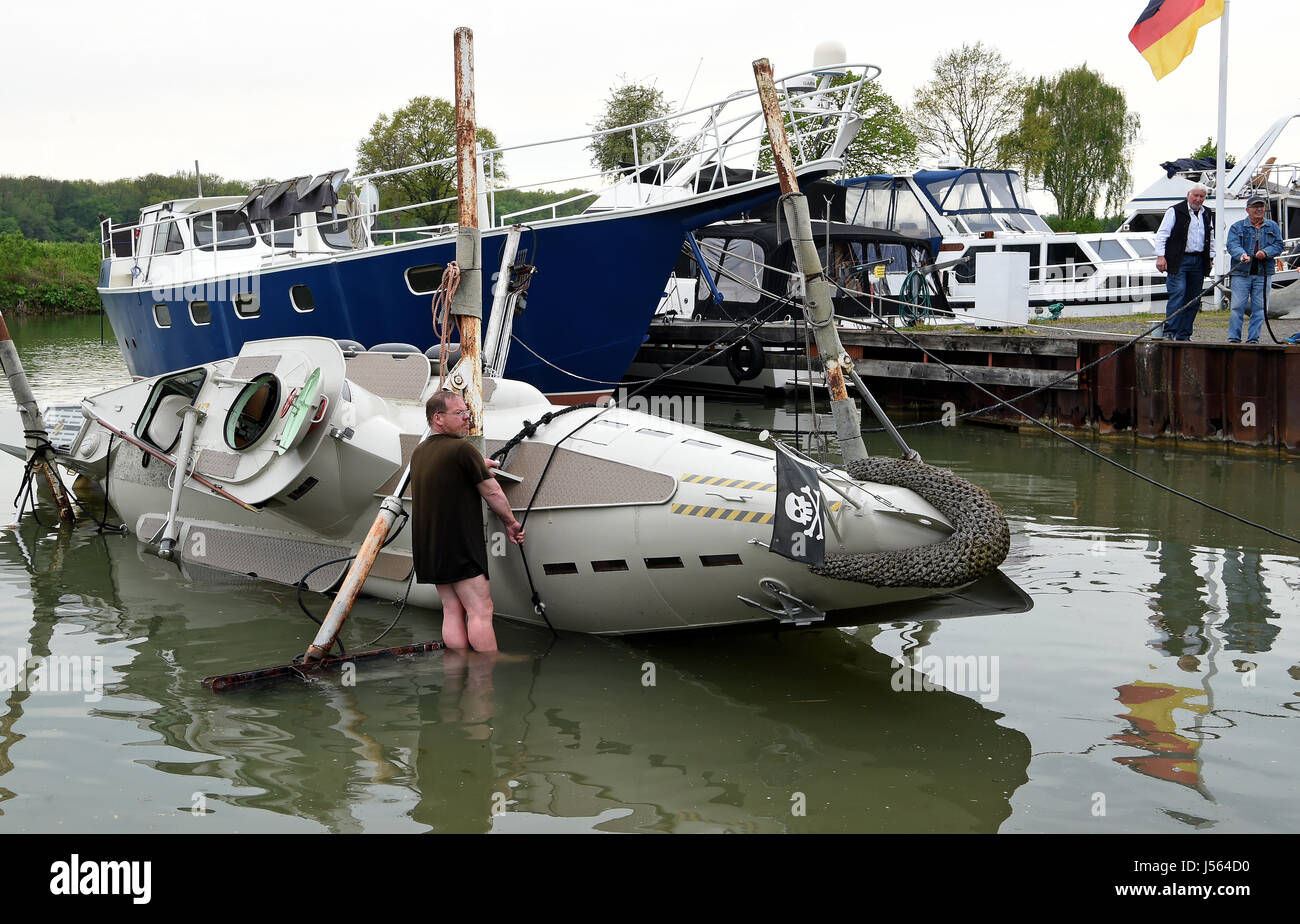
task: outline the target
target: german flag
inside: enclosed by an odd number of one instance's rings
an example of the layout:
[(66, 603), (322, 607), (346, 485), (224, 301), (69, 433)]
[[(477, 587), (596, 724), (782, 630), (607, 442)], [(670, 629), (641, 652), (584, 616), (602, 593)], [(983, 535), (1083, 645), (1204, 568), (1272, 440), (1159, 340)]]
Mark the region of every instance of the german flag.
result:
[(1130, 41), (1149, 63), (1157, 81), (1171, 72), (1193, 51), (1197, 29), (1223, 15), (1225, 0), (1151, 0), (1129, 34)]

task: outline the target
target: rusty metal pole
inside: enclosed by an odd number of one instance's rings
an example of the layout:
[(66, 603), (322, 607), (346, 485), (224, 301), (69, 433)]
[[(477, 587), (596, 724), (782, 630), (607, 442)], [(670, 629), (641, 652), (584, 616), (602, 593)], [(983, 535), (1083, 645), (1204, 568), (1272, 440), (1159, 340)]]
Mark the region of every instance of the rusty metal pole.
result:
[(469, 437), (479, 451), (483, 451), (483, 422), (481, 333), (482, 303), (481, 237), (479, 229), (477, 200), (476, 118), (475, 113), (472, 29), (460, 26), (454, 33), (456, 129), (458, 195), (458, 229), (456, 257), (460, 272), (460, 282), (450, 309), (451, 314), (458, 315), (461, 335), (461, 365), (466, 374), (463, 397), (472, 417)]
[(23, 423), (28, 459), (36, 458), (35, 468), (42, 473), (53, 496), (62, 522), (72, 524), (76, 518), (68, 492), (52, 465), (55, 456), (50, 444), (42, 416), (2, 314), (0, 314), (0, 367), (9, 383)]
[(753, 61), (753, 68), (766, 122), (769, 140), (782, 190), (782, 203), (804, 289), (803, 310), (813, 331), (818, 352), (826, 373), (837, 437), (845, 460), (867, 458), (857, 408), (847, 394), (844, 372), (852, 368), (852, 362), (840, 341), (834, 322), (830, 285), (825, 276), (813, 237), (807, 201), (799, 189), (770, 63), (764, 58)]

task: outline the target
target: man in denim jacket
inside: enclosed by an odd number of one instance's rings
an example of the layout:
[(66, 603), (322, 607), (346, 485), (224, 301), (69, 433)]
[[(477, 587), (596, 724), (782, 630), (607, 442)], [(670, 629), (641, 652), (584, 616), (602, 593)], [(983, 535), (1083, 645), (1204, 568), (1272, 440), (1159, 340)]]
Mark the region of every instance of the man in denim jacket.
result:
[(1249, 303), (1250, 319), (1247, 343), (1258, 344), (1265, 313), (1266, 295), (1274, 268), (1274, 261), (1283, 251), (1283, 239), (1279, 225), (1267, 217), (1267, 200), (1260, 196), (1252, 196), (1247, 203), (1247, 218), (1232, 224), (1227, 237), (1227, 247), (1231, 262), (1231, 310), (1228, 339), (1232, 343), (1240, 343), (1244, 311)]

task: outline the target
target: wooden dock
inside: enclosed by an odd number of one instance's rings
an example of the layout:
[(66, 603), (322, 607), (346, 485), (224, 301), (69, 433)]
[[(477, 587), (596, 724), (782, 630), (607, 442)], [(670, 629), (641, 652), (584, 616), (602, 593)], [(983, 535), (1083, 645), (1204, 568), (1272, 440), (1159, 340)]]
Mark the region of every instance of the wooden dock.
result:
[[(1131, 337), (1111, 335), (1064, 336), (928, 332), (899, 332), (841, 329), (841, 338), (858, 371), (884, 406), (933, 409), (937, 417), (949, 401), (960, 415), (994, 403), (972, 381), (1008, 402), (1042, 388), (1016, 405), (1043, 422), (1105, 434), (1129, 434), (1138, 439), (1161, 439), (1273, 449), (1288, 455), (1300, 455), (1300, 347), (1142, 340), (1128, 347)], [(675, 364), (733, 329), (729, 323), (693, 321), (654, 325), (636, 361)], [(757, 332), (765, 344), (767, 367), (802, 372), (806, 364), (803, 329), (783, 324), (765, 326)], [(1000, 405), (975, 417), (988, 422), (1028, 425), (1020, 415)], [(720, 351), (714, 363), (725, 362)]]

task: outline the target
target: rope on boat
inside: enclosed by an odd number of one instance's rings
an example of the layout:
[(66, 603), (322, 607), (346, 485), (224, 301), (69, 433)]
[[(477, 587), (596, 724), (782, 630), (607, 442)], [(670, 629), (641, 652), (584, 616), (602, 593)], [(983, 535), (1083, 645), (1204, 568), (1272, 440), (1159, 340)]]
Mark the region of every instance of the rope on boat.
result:
[(1011, 546), (1008, 522), (988, 491), (946, 470), (922, 462), (882, 457), (848, 460), (845, 469), (853, 479), (908, 488), (938, 509), (954, 527), (954, 533), (940, 542), (916, 548), (861, 554), (828, 556), (823, 565), (811, 569), (815, 574), (881, 587), (951, 588), (965, 585), (994, 572), (1005, 559)]

